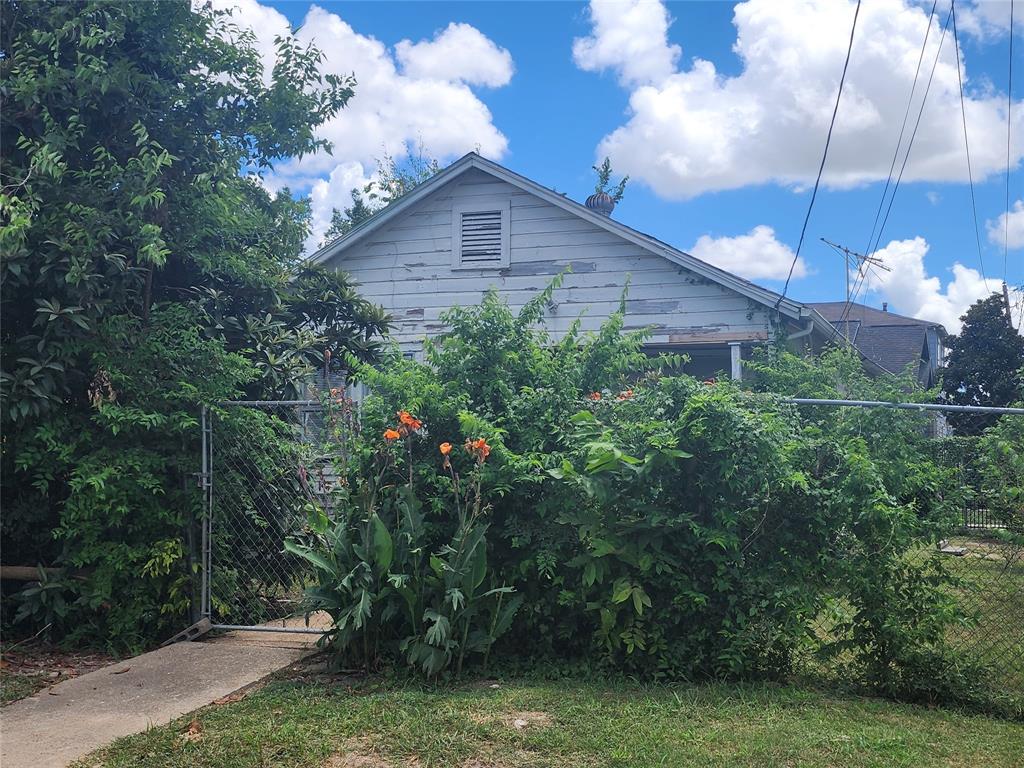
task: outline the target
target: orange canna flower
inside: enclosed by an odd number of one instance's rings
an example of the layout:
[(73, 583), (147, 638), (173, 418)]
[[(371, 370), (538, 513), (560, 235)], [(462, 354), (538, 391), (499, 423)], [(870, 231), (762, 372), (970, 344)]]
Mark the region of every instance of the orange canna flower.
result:
[(588, 398), (593, 401), (597, 401), (601, 400), (602, 396), (600, 392), (595, 391), (589, 394)]
[(400, 423), (413, 431), (418, 431), (422, 426), (422, 422), (419, 420), (414, 418), (409, 412), (402, 410), (397, 412)]
[(400, 434), (397, 430), (389, 428), (384, 431), (383, 436), (385, 440), (390, 442), (399, 438)]
[(488, 457), (491, 451), (491, 447), (486, 442), (485, 438), (479, 438), (475, 440), (467, 440), (466, 444), (467, 450), (476, 455), (481, 460), (482, 460)]
[(618, 400), (624, 400), (629, 399), (633, 397), (634, 393), (632, 389), (627, 389), (619, 394), (617, 397)]
[(440, 453), (445, 456), (449, 455), (452, 449), (452, 444), (449, 442), (442, 442), (439, 446)]

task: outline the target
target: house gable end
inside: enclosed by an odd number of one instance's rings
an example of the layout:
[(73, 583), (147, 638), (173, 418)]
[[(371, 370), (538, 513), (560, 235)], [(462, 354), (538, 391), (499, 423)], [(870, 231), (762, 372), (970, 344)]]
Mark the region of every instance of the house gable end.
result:
[[(496, 288), (514, 309), (522, 306), (564, 272), (563, 285), (554, 292), (546, 319), (547, 328), (558, 338), (579, 318), (583, 330), (596, 330), (619, 306), (628, 279), (625, 326), (629, 329), (651, 328), (651, 344), (680, 345), (765, 341), (773, 334), (773, 309), (694, 271), (541, 196), (477, 168), (465, 168), (457, 175), (423, 194), (324, 261), (351, 274), (368, 300), (381, 304), (394, 316), (394, 338), (409, 348), (444, 329), (440, 316), (448, 307), (475, 305), (489, 288)], [(458, 261), (459, 212), (498, 210), (507, 205), (508, 258), (503, 262), (477, 264)], [(490, 219), (486, 232), (494, 232), (495, 220)], [(495, 244), (483, 237), (488, 248)]]

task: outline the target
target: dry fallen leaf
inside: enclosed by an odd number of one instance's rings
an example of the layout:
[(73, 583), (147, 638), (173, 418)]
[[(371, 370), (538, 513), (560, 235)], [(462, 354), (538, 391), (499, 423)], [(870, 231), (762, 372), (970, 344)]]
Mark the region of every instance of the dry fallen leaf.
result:
[(198, 718), (194, 718), (189, 724), (187, 729), (179, 737), (182, 741), (191, 742), (196, 741), (202, 738), (202, 726)]
[(243, 691), (237, 691), (219, 698), (218, 698), (213, 701), (213, 705), (223, 705), (233, 703), (241, 700), (247, 694)]

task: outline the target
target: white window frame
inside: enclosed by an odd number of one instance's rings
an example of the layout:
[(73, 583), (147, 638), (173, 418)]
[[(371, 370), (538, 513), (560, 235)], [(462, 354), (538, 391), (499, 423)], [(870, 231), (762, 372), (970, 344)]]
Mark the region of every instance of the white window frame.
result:
[[(510, 263), (510, 199), (504, 198), (486, 202), (460, 203), (453, 205), (452, 214), (452, 270), (495, 270), (507, 268)], [(501, 215), (501, 258), (496, 262), (484, 264), (477, 263), (467, 264), (462, 264), (462, 214), (467, 213), (479, 213), (499, 211)]]

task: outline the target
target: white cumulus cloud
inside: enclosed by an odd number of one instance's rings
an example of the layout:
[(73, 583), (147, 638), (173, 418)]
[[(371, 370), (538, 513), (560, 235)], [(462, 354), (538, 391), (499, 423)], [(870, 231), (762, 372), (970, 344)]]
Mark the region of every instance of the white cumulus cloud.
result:
[(999, 289), (1000, 285), (994, 280), (985, 281), (977, 270), (955, 262), (950, 269), (952, 276), (944, 286), (939, 276), (928, 274), (924, 261), (930, 246), (923, 237), (893, 241), (874, 254), (884, 261), (891, 271), (872, 270), (865, 281), (865, 288), (888, 301), (892, 309), (899, 313), (940, 323), (951, 333), (958, 333), (961, 326), (960, 318), (973, 303)]
[[(714, 238), (708, 235), (702, 235), (689, 250), (690, 254), (706, 262), (747, 279), (774, 279), (785, 280), (795, 255), (791, 248), (778, 240), (772, 227), (760, 224), (746, 234), (733, 237), (722, 237)], [(793, 277), (799, 278), (807, 275), (807, 265), (801, 257), (793, 267)]]
[(987, 229), (989, 240), (994, 244), (1001, 248), (1005, 245), (1011, 249), (1017, 249), (1024, 248), (1024, 201), (1017, 199), (1010, 211), (999, 215), (996, 220), (987, 221)]
[[(979, 0), (977, 2), (963, 6), (957, 5), (957, 18), (959, 30), (983, 39), (1004, 36), (1009, 29), (1011, 4), (1010, 0)], [(1014, 16), (1015, 36), (1024, 26), (1024, 19), (1018, 11)]]
[[(513, 72), (512, 56), (469, 24), (453, 23), (427, 41), (398, 40), (393, 49), (373, 36), (361, 34), (338, 15), (312, 5), (295, 35), (301, 43), (314, 43), (324, 54), (321, 72), (356, 76), (355, 94), (346, 107), (319, 129), (319, 135), (333, 142), (333, 151), (279, 163), (265, 181), (271, 190), (287, 185), (294, 190), (312, 192), (314, 228), (307, 245), (316, 247), (330, 219), (331, 208), (351, 205), (348, 189), (341, 188), (352, 180), (362, 182), (374, 174), (375, 160), (385, 153), (401, 157), (407, 146), (421, 147), (429, 155), (445, 160), (473, 150), (499, 160), (507, 150), (508, 140), (494, 124), (491, 112), (470, 86), (498, 87), (509, 82)], [(218, 7), (233, 9), (236, 24), (251, 27), (266, 68), (273, 65), (274, 37), (290, 33), (290, 24), (283, 14), (254, 0), (213, 0)]]
[(661, 80), (673, 72), (681, 52), (679, 46), (668, 44), (667, 35), (670, 22), (667, 11), (661, 3), (650, 0), (592, 0), (590, 7), (590, 16), (593, 26), (593, 35), (574, 40), (573, 54), (576, 64), (582, 69), (590, 71), (618, 69), (621, 84), (629, 86)]
[(408, 40), (401, 41), (395, 46), (396, 54), (406, 76), (417, 79), (430, 79), (461, 82), (496, 87), (505, 85), (511, 80), (514, 70), (511, 54), (505, 49), (501, 48), (471, 25), (453, 22), (433, 39), (413, 43)]
[[(615, 167), (648, 184), (662, 197), (682, 200), (705, 192), (768, 183), (801, 188), (814, 181), (831, 117), (854, 14), (855, 0), (749, 0), (734, 7), (736, 38), (733, 49), (742, 67), (736, 76), (723, 75), (712, 62), (698, 58), (678, 67), (679, 49), (668, 42), (666, 12), (660, 3), (592, 0), (593, 32), (573, 49), (578, 67), (589, 70), (613, 67), (630, 91), (627, 121), (602, 139), (595, 155), (612, 157)], [(824, 178), (826, 185), (843, 189), (887, 178), (927, 25), (929, 9), (909, 0), (872, 0), (861, 7), (853, 50)], [(954, 40), (951, 33), (941, 36), (945, 13), (935, 13), (911, 115), (911, 128), (936, 54), (941, 50), (925, 109), (903, 181), (967, 181)], [(974, 87), (965, 65), (966, 111), (975, 177), (981, 179), (1005, 167), (1006, 97), (985, 84)], [(1024, 154), (1024, 109), (1015, 104), (1013, 163)], [(686, 6), (682, 4), (676, 24), (686, 24)]]

